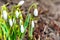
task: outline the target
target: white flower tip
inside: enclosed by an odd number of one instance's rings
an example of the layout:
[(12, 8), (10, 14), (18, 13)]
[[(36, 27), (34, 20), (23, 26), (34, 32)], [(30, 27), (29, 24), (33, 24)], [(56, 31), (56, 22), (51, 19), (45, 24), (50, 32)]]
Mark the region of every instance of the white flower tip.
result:
[(34, 16), (38, 16), (38, 10), (36, 9), (34, 9)]
[(6, 10), (4, 10), (2, 15), (5, 20), (7, 20), (7, 14)]
[(24, 3), (24, 1), (23, 0), (19, 2), (18, 5), (23, 5)]
[(24, 31), (24, 28), (22, 24), (21, 26), (21, 33), (25, 32)]
[(34, 21), (32, 21), (32, 26), (34, 29)]
[(9, 23), (12, 28), (13, 23), (12, 19), (9, 19)]
[(16, 10), (16, 18), (18, 18), (19, 14), (18, 10), (17, 12)]

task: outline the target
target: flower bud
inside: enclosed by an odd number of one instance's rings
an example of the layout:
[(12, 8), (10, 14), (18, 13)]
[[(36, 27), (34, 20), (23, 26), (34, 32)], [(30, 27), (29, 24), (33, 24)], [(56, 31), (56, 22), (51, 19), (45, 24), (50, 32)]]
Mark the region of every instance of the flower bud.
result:
[(9, 19), (9, 23), (12, 28), (13, 23), (12, 19)]
[(5, 20), (7, 20), (7, 14), (6, 10), (3, 10), (2, 15)]
[(34, 29), (34, 21), (32, 21), (32, 26)]
[(19, 14), (19, 12), (17, 11), (14, 13), (16, 14), (16, 18), (18, 18)]
[(34, 9), (34, 16), (38, 16), (38, 10), (36, 9)]
[(24, 1), (23, 0), (19, 2), (18, 5), (23, 5)]
[(21, 33), (25, 32), (24, 31), (24, 28), (22, 24), (21, 26)]

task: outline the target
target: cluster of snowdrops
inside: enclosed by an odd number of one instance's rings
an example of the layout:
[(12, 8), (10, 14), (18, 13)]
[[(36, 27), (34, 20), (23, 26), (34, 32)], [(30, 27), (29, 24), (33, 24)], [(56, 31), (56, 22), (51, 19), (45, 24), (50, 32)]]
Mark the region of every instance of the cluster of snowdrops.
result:
[[(22, 14), (23, 12), (20, 10), (20, 6), (22, 6), (24, 3), (25, 1), (20, 1), (18, 4), (12, 7), (11, 12), (8, 12), (8, 8), (7, 8), (8, 3), (3, 5), (3, 6), (1, 6), (1, 10), (0, 10), (0, 38), (1, 40), (23, 40), (24, 37), (27, 29), (27, 28), (30, 30), (28, 32), (29, 32), (29, 40), (32, 40), (33, 39), (33, 31), (34, 31), (34, 26), (35, 26), (35, 23), (34, 20), (35, 20), (34, 16), (38, 16), (38, 9), (37, 9), (37, 4), (35, 3), (32, 4), (29, 8), (26, 16), (26, 19), (25, 20), (23, 18)], [(31, 13), (29, 13), (30, 9), (32, 8), (32, 6), (34, 7), (34, 11), (33, 11), (34, 16)], [(18, 20), (18, 21), (17, 21)], [(24, 21), (23, 21), (24, 20)]]

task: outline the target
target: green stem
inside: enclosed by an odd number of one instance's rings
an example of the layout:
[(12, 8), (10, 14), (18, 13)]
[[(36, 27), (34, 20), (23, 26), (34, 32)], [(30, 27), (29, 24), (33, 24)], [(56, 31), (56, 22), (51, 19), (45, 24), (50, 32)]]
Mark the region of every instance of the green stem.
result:
[(34, 28), (32, 28), (32, 24), (31, 24), (34, 19), (33, 16), (31, 16), (29, 26), (29, 36), (30, 40), (34, 39), (33, 38), (33, 32)]
[(36, 7), (37, 9), (37, 3), (34, 3), (29, 7), (28, 12), (28, 14), (30, 10), (33, 6), (35, 10)]

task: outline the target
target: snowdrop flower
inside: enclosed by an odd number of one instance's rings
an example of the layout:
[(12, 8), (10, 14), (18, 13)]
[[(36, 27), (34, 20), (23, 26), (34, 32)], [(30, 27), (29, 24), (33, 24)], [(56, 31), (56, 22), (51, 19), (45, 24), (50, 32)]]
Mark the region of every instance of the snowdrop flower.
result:
[(24, 28), (22, 24), (21, 26), (21, 33), (25, 32), (24, 31)]
[(19, 2), (18, 5), (23, 5), (24, 1), (23, 0)]
[(9, 19), (9, 23), (12, 28), (13, 23), (12, 19)]
[(32, 24), (32, 28), (34, 28), (34, 22), (33, 20), (31, 26)]
[(3, 10), (2, 15), (5, 20), (7, 20), (7, 14), (6, 10)]
[(36, 9), (34, 9), (34, 16), (38, 16), (38, 10)]
[(19, 14), (19, 12), (17, 11), (14, 13), (16, 14), (16, 18), (18, 18)]

